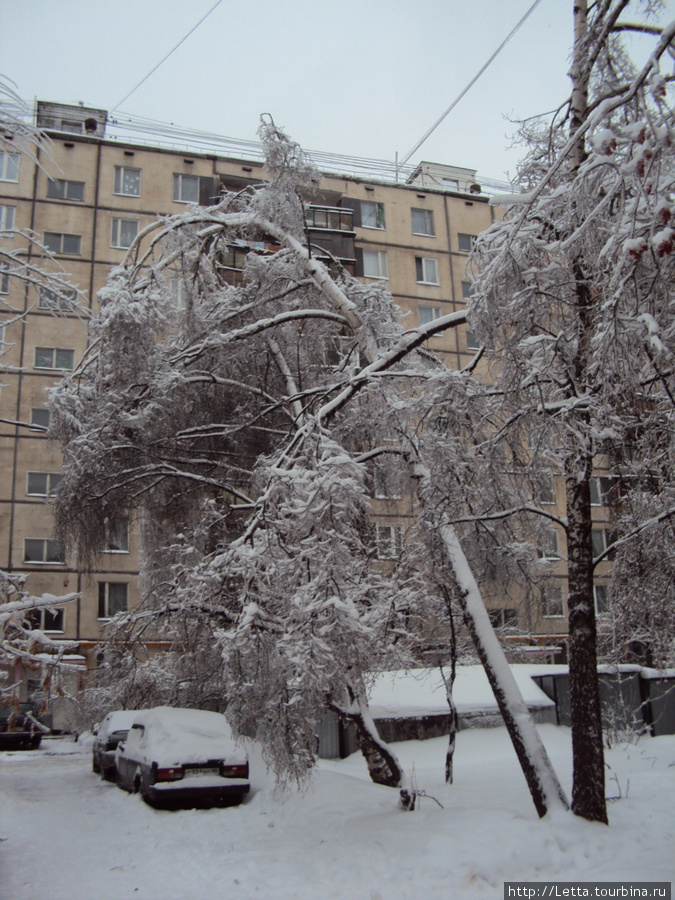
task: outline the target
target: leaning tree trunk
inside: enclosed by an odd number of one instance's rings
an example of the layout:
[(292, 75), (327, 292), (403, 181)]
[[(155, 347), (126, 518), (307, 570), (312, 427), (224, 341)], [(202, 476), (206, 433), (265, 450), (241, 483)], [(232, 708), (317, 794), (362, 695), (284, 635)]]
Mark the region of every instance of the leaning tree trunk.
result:
[(371, 713), (363, 690), (349, 686), (349, 703), (341, 705), (334, 703), (329, 704), (336, 712), (355, 723), (359, 747), (365, 758), (371, 780), (375, 783), (399, 789), (400, 803), (404, 809), (413, 809), (415, 801), (414, 793), (406, 781), (403, 769), (395, 753), (386, 742), (381, 739)]
[(539, 816), (543, 817), (552, 808), (568, 808), (567, 801), (528, 709), (524, 701), (490, 621), (477, 584), (453, 528), (447, 525), (440, 527), (446, 553), (455, 576), (457, 597), (470, 633), (511, 739)]

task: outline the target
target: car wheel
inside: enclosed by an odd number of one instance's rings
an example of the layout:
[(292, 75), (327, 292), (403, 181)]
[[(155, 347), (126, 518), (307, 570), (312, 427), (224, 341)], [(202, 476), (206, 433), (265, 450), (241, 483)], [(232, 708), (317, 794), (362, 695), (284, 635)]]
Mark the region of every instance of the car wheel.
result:
[(95, 758), (93, 758), (92, 761), (92, 771), (97, 774), (101, 773), (100, 767)]

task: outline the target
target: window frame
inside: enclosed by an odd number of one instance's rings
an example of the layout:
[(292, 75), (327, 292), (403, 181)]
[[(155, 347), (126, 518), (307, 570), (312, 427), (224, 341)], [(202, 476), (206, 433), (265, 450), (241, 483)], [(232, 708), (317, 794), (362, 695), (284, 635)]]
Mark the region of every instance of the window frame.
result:
[[(478, 235), (467, 233), (457, 233), (458, 243), (458, 248), (459, 252), (470, 253), (476, 240)], [(467, 243), (467, 241), (463, 241), (467, 237), (469, 246), (463, 248), (462, 243)]]
[(8, 262), (0, 262), (0, 294), (5, 295), (10, 293), (10, 268)]
[(541, 528), (540, 533), (538, 552), (541, 559), (549, 561), (558, 561), (562, 558), (558, 533), (556, 527), (547, 527), (545, 526)]
[[(608, 585), (603, 583), (593, 583), (594, 608), (596, 617), (601, 617), (608, 616), (611, 612), (610, 607)], [(604, 598), (599, 602), (598, 595), (600, 592), (604, 592)]]
[[(128, 611), (128, 582), (110, 581), (100, 581), (98, 584), (98, 596), (97, 619), (100, 621), (110, 621), (115, 615)], [(123, 595), (123, 607), (118, 608), (111, 615), (110, 596), (110, 587), (121, 588), (125, 588), (121, 592)]]
[[(541, 609), (543, 618), (552, 619), (552, 618), (559, 619), (565, 619), (565, 599), (562, 584), (555, 581), (550, 581), (543, 583), (540, 589), (541, 597)], [(551, 602), (555, 602), (557, 609), (558, 600), (550, 597), (550, 590), (559, 595), (559, 606), (560, 612), (549, 612)]]
[[(43, 234), (43, 243), (45, 248), (49, 253), (61, 255), (78, 256), (82, 256), (82, 235), (67, 233), (45, 231)], [(70, 239), (77, 239), (77, 250), (70, 249), (66, 249)], [(54, 245), (57, 243), (51, 238), (58, 238), (58, 250)]]
[[(113, 194), (117, 196), (123, 196), (141, 198), (141, 179), (142, 169), (138, 167), (127, 166), (123, 165), (114, 165), (113, 188)], [(125, 190), (125, 178), (127, 173), (136, 173), (138, 180), (137, 191)]]
[[(363, 249), (363, 277), (384, 280), (389, 280), (388, 263), (388, 255), (386, 250)], [(371, 274), (366, 272), (366, 261), (367, 255), (371, 260), (375, 259), (377, 263), (378, 274)]]
[[(111, 218), (110, 248), (125, 250), (130, 249), (137, 237), (139, 232), (139, 223), (138, 219), (132, 219), (116, 216)], [(126, 244), (121, 243), (122, 239), (122, 231), (124, 226), (133, 225), (135, 226), (135, 233), (130, 243)]]
[[(50, 412), (49, 409), (40, 407), (32, 407), (30, 411), (30, 425), (37, 428), (46, 429), (49, 427)], [(36, 414), (44, 415), (47, 421), (43, 424), (35, 420), (40, 417)]]
[[(419, 236), (436, 237), (434, 215), (434, 211), (424, 208), (411, 208), (412, 230), (412, 234)], [(421, 231), (415, 224), (416, 213), (419, 220), (420, 216), (425, 220)]]
[[(433, 257), (429, 257), (415, 256), (415, 265), (416, 283), (436, 286), (440, 285), (438, 265), (438, 260)], [(435, 280), (429, 280), (428, 275), (428, 265), (433, 264)]]
[[(35, 346), (34, 368), (41, 370), (64, 371), (73, 371), (74, 367), (74, 349), (68, 348), (62, 348)], [(38, 365), (38, 351), (49, 351), (52, 355), (52, 365)], [(72, 354), (71, 365), (57, 365), (57, 353), (67, 353)]]
[(16, 210), (16, 206), (0, 204), (0, 237), (8, 237), (15, 231)]
[[(397, 559), (400, 555), (404, 546), (404, 541), (403, 526), (399, 523), (392, 524), (376, 523), (375, 528), (376, 550), (376, 557), (381, 560), (386, 560)], [(389, 533), (388, 537), (383, 536), (385, 532)]]
[[(128, 516), (118, 517), (113, 523), (106, 522), (106, 531), (105, 544), (102, 552), (112, 554), (129, 554), (130, 520)], [(118, 543), (122, 545), (117, 547), (110, 545), (113, 543)], [(121, 536), (121, 540), (116, 539)], [(123, 531), (123, 534), (118, 533)]]
[[(199, 205), (200, 184), (199, 176), (189, 173), (173, 173), (172, 201), (177, 203), (194, 204)], [(196, 199), (184, 199), (183, 195), (184, 193), (183, 186), (184, 180), (191, 184), (194, 180), (196, 187)]]
[[(29, 471), (26, 474), (26, 496), (37, 497), (45, 497), (43, 498), (53, 497), (63, 476), (59, 473)], [(31, 476), (44, 476), (45, 480), (45, 491), (35, 489), (31, 490)]]
[[(31, 624), (31, 630), (39, 630), (47, 633), (52, 632), (57, 633), (61, 633), (65, 632), (65, 611), (62, 607), (51, 610), (49, 608), (41, 607), (43, 608), (29, 610), (28, 614), (26, 618)], [(55, 622), (47, 622), (47, 616), (52, 616)]]
[[(386, 230), (385, 207), (385, 203), (371, 200), (360, 200), (361, 227), (373, 230)], [(370, 209), (371, 206), (373, 214), (372, 219), (377, 224), (366, 224), (365, 219), (364, 212), (366, 208)], [(369, 214), (368, 219), (372, 218)]]
[[(19, 183), (20, 167), (20, 154), (5, 150), (0, 150), (0, 181), (4, 182), (15, 183)], [(14, 173), (17, 177), (8, 177)]]
[[(418, 303), (417, 307), (418, 319), (418, 327), (421, 327), (430, 323), (443, 316), (443, 312), (441, 307), (427, 305)], [(421, 315), (422, 311), (428, 311), (432, 314), (426, 321), (422, 321), (423, 316)]]
[(73, 288), (64, 288), (62, 292), (57, 291), (43, 285), (38, 288), (38, 309), (46, 310), (74, 311), (78, 308), (77, 297), (77, 290)]
[[(72, 202), (84, 202), (85, 186), (85, 182), (76, 181), (68, 179), (58, 179), (48, 178), (47, 183), (46, 195), (48, 199), (65, 200)], [(81, 188), (81, 196), (73, 195), (80, 192), (78, 191), (73, 192), (72, 188)], [(56, 187), (56, 185), (63, 186), (61, 194)]]
[[(26, 565), (65, 565), (65, 558), (63, 547), (60, 542), (52, 538), (27, 538), (24, 538), (24, 548), (23, 563)], [(40, 558), (28, 558), (28, 547), (29, 541), (35, 545), (41, 544), (42, 551)]]

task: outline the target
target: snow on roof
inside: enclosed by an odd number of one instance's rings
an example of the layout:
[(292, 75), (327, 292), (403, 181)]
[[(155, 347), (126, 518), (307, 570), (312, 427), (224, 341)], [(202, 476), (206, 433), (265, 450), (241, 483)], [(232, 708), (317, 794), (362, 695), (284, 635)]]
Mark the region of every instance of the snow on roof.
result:
[[(445, 686), (439, 668), (392, 672), (387, 672), (377, 675), (369, 693), (371, 712), (374, 718), (402, 718), (415, 716), (448, 714), (448, 708)], [(453, 694), (459, 713), (497, 710), (497, 705), (483, 667), (477, 665), (458, 667)], [(531, 675), (538, 669), (548, 668), (529, 665), (512, 665), (511, 669), (525, 701), (529, 707), (549, 707), (555, 705), (532, 680)]]

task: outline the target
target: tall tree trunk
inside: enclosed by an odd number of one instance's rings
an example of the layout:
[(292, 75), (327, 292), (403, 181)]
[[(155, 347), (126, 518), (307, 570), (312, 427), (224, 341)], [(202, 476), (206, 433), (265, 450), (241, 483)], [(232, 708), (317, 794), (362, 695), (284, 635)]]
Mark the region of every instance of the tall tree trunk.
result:
[[(572, 810), (575, 814), (593, 821), (607, 822), (604, 782), (604, 758), (597, 664), (596, 630), (593, 585), (592, 527), (590, 489), (593, 455), (593, 442), (589, 418), (582, 413), (573, 426), (565, 461), (567, 515), (568, 597), (568, 638), (573, 758)], [(574, 0), (574, 49), (570, 75), (573, 87), (569, 136), (578, 135), (570, 155), (570, 166), (573, 177), (587, 157), (583, 131), (579, 133), (588, 117), (588, 94), (591, 65), (589, 60), (587, 0)], [(578, 395), (588, 392), (588, 366), (592, 353), (591, 341), (594, 315), (594, 293), (586, 275), (583, 258), (576, 257), (572, 265), (575, 281), (575, 300), (578, 325), (577, 348), (572, 370), (573, 390)], [(616, 19), (628, 0), (622, 0), (608, 16)]]
[(592, 527), (590, 493), (590, 460), (580, 479), (578, 470), (579, 460), (572, 459), (567, 462), (572, 471), (567, 472), (566, 483), (568, 529), (568, 600), (569, 634), (568, 638), (573, 759), (572, 809), (574, 813), (589, 820), (607, 823), (604, 758), (600, 699), (597, 666), (596, 628), (593, 587)]

